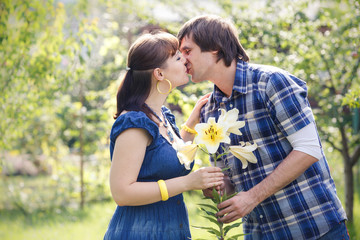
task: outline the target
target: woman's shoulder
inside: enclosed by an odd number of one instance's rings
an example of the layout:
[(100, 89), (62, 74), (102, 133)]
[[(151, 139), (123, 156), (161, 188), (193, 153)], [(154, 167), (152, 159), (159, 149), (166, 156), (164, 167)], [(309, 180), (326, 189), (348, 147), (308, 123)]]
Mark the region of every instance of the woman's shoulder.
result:
[(131, 111), (123, 113), (122, 114), (118, 116), (113, 125), (111, 130), (110, 137), (111, 141), (115, 141), (118, 135), (122, 132), (130, 128), (140, 128), (145, 130), (154, 138), (158, 137), (159, 132), (157, 124), (149, 118), (147, 116), (144, 112), (140, 111)]

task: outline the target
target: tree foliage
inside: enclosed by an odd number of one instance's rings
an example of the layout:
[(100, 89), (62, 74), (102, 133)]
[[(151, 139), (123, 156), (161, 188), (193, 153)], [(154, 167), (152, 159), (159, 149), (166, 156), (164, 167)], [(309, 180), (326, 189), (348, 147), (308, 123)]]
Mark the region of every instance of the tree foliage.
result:
[[(220, 15), (233, 21), (238, 30), (239, 39), (251, 58), (251, 62), (274, 65), (287, 70), (307, 82), (309, 89), (309, 97), (321, 136), (332, 148), (343, 155), (347, 183), (346, 204), (348, 215), (352, 217), (352, 171), (360, 155), (360, 138), (356, 123), (359, 118), (359, 104), (360, 18), (359, 1), (354, 0), (308, 1), (233, 1), (229, 0), (199, 1), (182, 0), (166, 1), (103, 0), (93, 1), (81, 0), (64, 4), (46, 0), (2, 0), (0, 6), (0, 113), (2, 117), (0, 121), (0, 153), (15, 150), (19, 153), (44, 154), (61, 166), (61, 158), (70, 154), (84, 154), (84, 190), (104, 187), (92, 182), (95, 166), (108, 167), (108, 137), (115, 108), (115, 95), (125, 68), (127, 51), (133, 41), (143, 33), (159, 29), (165, 30), (175, 35), (183, 23), (194, 16), (207, 13)], [(168, 104), (180, 118), (176, 118), (179, 125), (186, 119), (199, 96), (212, 90), (212, 83), (205, 82), (200, 84), (191, 83), (172, 92), (168, 98)], [(53, 172), (58, 176), (73, 176), (77, 170), (60, 168)], [(71, 192), (77, 195), (80, 190), (74, 187)], [(94, 175), (104, 177), (102, 170)], [(75, 183), (80, 183), (80, 178), (75, 178)]]
[[(29, 140), (29, 144), (34, 144), (33, 140), (28, 138), (25, 133), (30, 132), (32, 137), (53, 137), (52, 131), (52, 127), (48, 126), (47, 122), (55, 119), (47, 119), (45, 112), (51, 111), (52, 101), (55, 97), (57, 92), (61, 91), (66, 83), (64, 83), (65, 75), (60, 75), (61, 71), (59, 67), (62, 59), (61, 56), (67, 51), (63, 43), (63, 26), (65, 18), (64, 6), (60, 3), (54, 6), (52, 1), (15, 1), (5, 0), (0, 3), (1, 18), (0, 25), (0, 91), (2, 96), (0, 99), (0, 113), (3, 117), (0, 122), (0, 131), (1, 137), (0, 144), (0, 148), (11, 149), (20, 140), (25, 141)], [(42, 129), (38, 126), (46, 126)]]

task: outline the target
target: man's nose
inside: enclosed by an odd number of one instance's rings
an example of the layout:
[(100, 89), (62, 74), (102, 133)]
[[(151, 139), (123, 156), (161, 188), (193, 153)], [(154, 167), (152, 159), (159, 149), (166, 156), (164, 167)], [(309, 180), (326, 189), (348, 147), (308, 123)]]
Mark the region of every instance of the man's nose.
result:
[(182, 62), (186, 65), (188, 61), (186, 57), (184, 56), (182, 56)]
[(188, 60), (188, 55), (183, 53), (181, 54), (182, 58), (184, 58), (187, 62)]
[(181, 60), (184, 64), (187, 63), (187, 58), (184, 56), (185, 55), (181, 53), (180, 56), (181, 56)]

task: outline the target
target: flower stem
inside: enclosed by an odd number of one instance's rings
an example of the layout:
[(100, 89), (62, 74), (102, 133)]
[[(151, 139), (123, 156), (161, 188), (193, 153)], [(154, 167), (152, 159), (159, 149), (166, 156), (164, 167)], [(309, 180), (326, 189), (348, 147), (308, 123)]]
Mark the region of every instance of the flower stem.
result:
[(216, 155), (216, 153), (212, 154), (211, 155), (211, 156), (214, 160), (214, 166), (216, 167), (217, 166), (217, 162), (218, 158)]

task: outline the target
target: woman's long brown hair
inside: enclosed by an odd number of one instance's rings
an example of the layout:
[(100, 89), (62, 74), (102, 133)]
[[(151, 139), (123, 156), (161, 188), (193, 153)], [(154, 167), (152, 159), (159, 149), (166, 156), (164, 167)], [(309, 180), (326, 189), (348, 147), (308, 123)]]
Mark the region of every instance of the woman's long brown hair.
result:
[(127, 63), (128, 61), (128, 68), (130, 68), (127, 72), (117, 92), (117, 111), (114, 115), (114, 120), (124, 111), (142, 111), (149, 116), (152, 114), (150, 110), (145, 104), (145, 101), (149, 95), (151, 87), (151, 81), (153, 70), (159, 67), (166, 67), (164, 64), (168, 58), (175, 55), (178, 49), (179, 45), (177, 38), (169, 33), (160, 32), (143, 35), (135, 41), (129, 49)]

